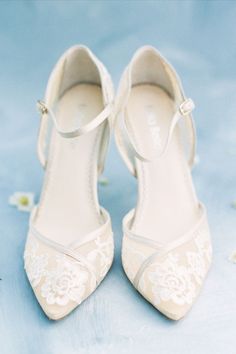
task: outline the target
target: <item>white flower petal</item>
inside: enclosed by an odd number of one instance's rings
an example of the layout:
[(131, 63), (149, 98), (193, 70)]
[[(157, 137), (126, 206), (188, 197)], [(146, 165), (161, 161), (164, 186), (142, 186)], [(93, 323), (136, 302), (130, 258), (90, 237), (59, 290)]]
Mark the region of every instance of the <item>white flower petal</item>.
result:
[(229, 257), (229, 261), (233, 262), (231, 263), (236, 263), (236, 250), (234, 251), (233, 251)]
[(8, 202), (11, 205), (16, 206), (18, 210), (26, 212), (30, 212), (33, 208), (34, 206), (34, 194), (30, 192), (15, 192), (14, 194), (9, 197)]

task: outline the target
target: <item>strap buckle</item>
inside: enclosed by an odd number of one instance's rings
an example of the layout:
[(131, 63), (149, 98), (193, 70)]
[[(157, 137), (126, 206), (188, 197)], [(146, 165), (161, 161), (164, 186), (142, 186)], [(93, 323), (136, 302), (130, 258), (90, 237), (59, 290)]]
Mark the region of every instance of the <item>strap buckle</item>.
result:
[(47, 114), (48, 112), (48, 110), (45, 104), (42, 100), (37, 100), (36, 106), (38, 111), (43, 115), (43, 114)]
[(195, 105), (192, 99), (190, 98), (186, 99), (179, 107), (179, 111), (182, 116), (184, 116), (188, 115), (194, 110), (195, 106)]

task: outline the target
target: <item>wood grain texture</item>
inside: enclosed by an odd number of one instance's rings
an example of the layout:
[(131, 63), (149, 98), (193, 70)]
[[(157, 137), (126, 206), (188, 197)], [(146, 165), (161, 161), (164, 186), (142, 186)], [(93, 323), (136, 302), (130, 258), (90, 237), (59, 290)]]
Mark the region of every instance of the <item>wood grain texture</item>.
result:
[[(228, 256), (236, 247), (236, 211), (229, 206), (236, 197), (236, 68), (235, 64), (236, 48), (236, 29), (235, 25), (236, 3), (232, 1), (195, 1), (102, 1), (0, 1), (0, 218), (0, 333), (0, 354), (120, 354), (124, 353), (197, 354), (234, 354), (236, 350), (236, 266), (227, 260)], [(35, 108), (35, 100), (42, 97), (48, 76), (56, 60), (65, 49), (76, 43), (86, 43), (104, 61), (114, 78), (115, 84), (134, 50), (147, 42), (157, 46), (176, 67), (183, 80), (187, 95), (195, 100), (197, 107), (195, 115), (198, 133), (200, 163), (193, 171), (198, 194), (207, 206), (213, 238), (214, 254), (213, 265), (204, 288), (199, 299), (187, 317), (178, 323), (167, 320), (142, 298), (129, 283), (121, 268), (120, 256), (122, 216), (136, 203), (136, 184), (121, 161), (112, 141), (105, 173), (110, 185), (99, 188), (101, 202), (111, 213), (115, 233), (116, 253), (113, 267), (104, 281), (93, 295), (68, 317), (59, 322), (49, 321), (40, 309), (25, 276), (22, 257), (28, 224), (28, 214), (18, 212), (7, 204), (8, 196), (17, 191), (33, 191), (39, 196), (43, 173), (36, 157), (36, 140), (39, 121)]]

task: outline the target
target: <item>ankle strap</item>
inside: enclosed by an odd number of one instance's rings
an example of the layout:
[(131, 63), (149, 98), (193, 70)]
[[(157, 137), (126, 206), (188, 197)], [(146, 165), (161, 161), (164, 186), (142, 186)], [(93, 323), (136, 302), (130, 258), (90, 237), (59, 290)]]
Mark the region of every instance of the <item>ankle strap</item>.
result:
[[(192, 115), (191, 113), (194, 107), (193, 101), (186, 98), (181, 82), (176, 72), (170, 64), (155, 48), (148, 46), (144, 46), (137, 51), (124, 71), (120, 81), (116, 98), (115, 111), (115, 115), (116, 115), (114, 131), (118, 149), (128, 168), (133, 175), (136, 176), (135, 158), (145, 162), (151, 161), (154, 159), (147, 156), (142, 155), (134, 144), (132, 137), (126, 125), (127, 115), (127, 105), (132, 87), (140, 83), (153, 82), (164, 88), (164, 90), (168, 92), (176, 104), (177, 108), (169, 128), (168, 136), (164, 148), (156, 158), (160, 158), (167, 151), (175, 128), (181, 117), (185, 117), (183, 121), (186, 129), (188, 143), (188, 161), (191, 168), (194, 162), (196, 143), (195, 127)], [(141, 76), (142, 79), (136, 79), (137, 75), (138, 69), (134, 67), (138, 61), (147, 51), (149, 53), (157, 59), (158, 67), (160, 74), (161, 82), (152, 81), (152, 78), (149, 77), (147, 82), (145, 69)], [(143, 70), (141, 67), (139, 70)]]
[[(181, 118), (186, 118), (191, 119), (191, 113), (195, 107), (194, 103), (192, 99), (188, 98), (183, 101), (174, 115), (169, 126), (167, 138), (163, 148), (161, 152), (157, 155), (153, 157), (144, 156), (144, 155), (140, 153), (132, 140), (129, 130), (126, 123), (127, 111), (126, 107), (122, 112), (120, 112), (115, 125), (115, 132), (118, 137), (123, 135), (123, 139), (119, 139), (119, 144), (122, 144), (126, 152), (127, 156), (130, 156), (131, 154), (138, 159), (143, 162), (150, 162), (158, 159), (162, 157), (168, 150), (174, 130), (177, 124)], [(194, 160), (195, 152), (195, 144), (191, 144), (190, 159), (189, 163), (192, 165)], [(133, 174), (136, 175), (136, 172)]]
[(51, 119), (58, 134), (64, 138), (69, 139), (78, 137), (86, 134), (97, 128), (99, 126), (106, 120), (108, 119), (112, 112), (112, 107), (113, 107), (112, 103), (107, 104), (102, 112), (88, 123), (71, 131), (65, 131), (61, 129), (57, 121), (57, 119), (52, 109), (48, 107), (44, 101), (38, 99), (37, 103), (37, 107), (41, 115), (41, 121), (38, 139), (38, 153), (39, 159), (43, 167), (45, 168), (47, 160), (45, 153), (48, 143), (49, 118)]

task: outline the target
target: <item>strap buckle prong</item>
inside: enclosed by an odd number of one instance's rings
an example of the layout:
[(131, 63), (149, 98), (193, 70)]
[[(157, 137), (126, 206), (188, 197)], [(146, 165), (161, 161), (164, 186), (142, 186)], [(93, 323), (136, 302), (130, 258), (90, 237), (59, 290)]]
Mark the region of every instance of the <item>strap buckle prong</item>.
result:
[(47, 114), (48, 112), (48, 110), (45, 104), (42, 100), (38, 100), (36, 104), (36, 106), (39, 112), (43, 115), (43, 114)]

